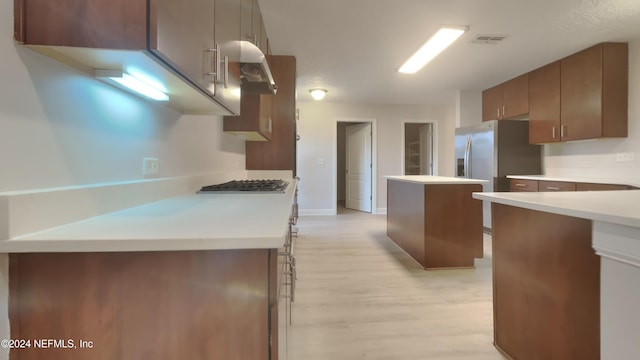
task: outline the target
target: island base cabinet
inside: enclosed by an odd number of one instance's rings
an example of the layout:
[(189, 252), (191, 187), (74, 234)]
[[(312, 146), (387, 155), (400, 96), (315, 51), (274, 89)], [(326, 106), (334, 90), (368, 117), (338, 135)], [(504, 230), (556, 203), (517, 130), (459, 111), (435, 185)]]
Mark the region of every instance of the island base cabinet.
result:
[[(12, 339), (32, 339), (31, 347), (22, 349), (12, 348), (10, 354), (10, 359), (27, 360), (35, 359), (64, 360), (84, 359), (125, 360), (152, 359), (156, 360), (195, 359), (270, 359), (269, 328), (270, 273), (271, 250), (228, 250), (104, 253), (54, 253), (10, 254), (9, 312)], [(46, 339), (37, 347), (33, 339)]]
[(520, 360), (533, 359), (600, 359), (600, 260), (592, 248), (592, 222), (588, 220), (492, 203), (493, 221), (493, 242), (494, 341), (497, 348), (511, 358)]
[(387, 236), (426, 269), (455, 268), (465, 268), (474, 267), (474, 258), (483, 258), (482, 202), (472, 198), (472, 192), (482, 192), (482, 184), (427, 184), (398, 181), (389, 179), (388, 184)]

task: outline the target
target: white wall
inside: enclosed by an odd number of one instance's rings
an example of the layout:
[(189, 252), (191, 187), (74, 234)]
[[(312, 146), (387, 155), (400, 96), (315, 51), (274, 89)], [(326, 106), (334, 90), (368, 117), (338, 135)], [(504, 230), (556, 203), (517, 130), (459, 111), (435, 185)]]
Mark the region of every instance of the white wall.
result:
[[(375, 119), (377, 126), (377, 175), (377, 185), (376, 194), (378, 211), (384, 211), (386, 207), (386, 175), (400, 175), (402, 171), (401, 147), (403, 119), (412, 120), (433, 120), (438, 122), (438, 161), (439, 175), (453, 176), (453, 141), (455, 125), (455, 109), (454, 105), (435, 107), (412, 105), (392, 105), (352, 104), (321, 102), (299, 102), (300, 117), (298, 123), (298, 134), (302, 137), (298, 144), (298, 156), (297, 163), (298, 175), (301, 179), (299, 201), (301, 212), (309, 214), (318, 213), (330, 213), (335, 207), (334, 200), (336, 165), (334, 161), (336, 149), (334, 141), (337, 120), (348, 119)], [(318, 165), (318, 159), (324, 159), (324, 165)]]
[[(544, 173), (551, 176), (584, 176), (606, 178), (640, 178), (640, 39), (635, 39), (629, 43), (629, 84), (628, 137), (623, 139), (607, 139), (580, 141), (569, 143), (550, 144), (544, 146)], [(616, 152), (635, 152), (635, 162), (616, 162)]]
[[(124, 93), (70, 68), (14, 43), (12, 38), (13, 30), (13, 1), (0, 1), (0, 8), (0, 99), (0, 192), (141, 179), (142, 158), (151, 156), (160, 158), (160, 177), (169, 177), (232, 171), (244, 171), (244, 142), (222, 133), (222, 118), (207, 116), (182, 116), (174, 111)], [(3, 253), (0, 257), (0, 338), (8, 338), (7, 299), (7, 256)], [(0, 349), (0, 359), (8, 359), (7, 349)]]
[(458, 91), (456, 99), (456, 127), (462, 127), (474, 125), (482, 122), (482, 91)]

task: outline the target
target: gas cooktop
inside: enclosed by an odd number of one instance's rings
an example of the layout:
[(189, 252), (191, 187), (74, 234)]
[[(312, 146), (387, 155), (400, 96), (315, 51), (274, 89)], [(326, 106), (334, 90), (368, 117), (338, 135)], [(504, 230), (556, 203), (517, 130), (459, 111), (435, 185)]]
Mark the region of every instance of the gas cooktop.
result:
[(205, 186), (200, 189), (199, 193), (207, 193), (211, 192), (222, 193), (284, 193), (289, 183), (283, 180), (269, 179), (271, 180), (235, 180), (224, 183)]

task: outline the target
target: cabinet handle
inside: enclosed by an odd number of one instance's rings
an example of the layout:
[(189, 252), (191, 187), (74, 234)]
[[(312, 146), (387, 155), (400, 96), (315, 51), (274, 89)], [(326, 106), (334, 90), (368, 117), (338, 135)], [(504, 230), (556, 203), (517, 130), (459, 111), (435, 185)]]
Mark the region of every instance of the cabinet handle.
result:
[(228, 56), (224, 56), (224, 84), (223, 84), (225, 89), (228, 88), (229, 67), (229, 65)]
[(502, 116), (505, 117), (506, 109), (506, 105), (503, 105), (502, 108)]
[(560, 137), (563, 138), (567, 137), (566, 136), (566, 132), (568, 131), (565, 130), (567, 126), (565, 125), (563, 125), (560, 127), (561, 133)]
[(220, 78), (222, 77), (222, 73), (220, 73), (220, 44), (216, 44), (216, 50), (215, 48), (216, 57), (214, 63), (216, 65), (214, 69), (213, 68), (215, 78), (215, 82), (216, 84), (220, 83)]
[(497, 111), (497, 119), (501, 118), (500, 117), (500, 109), (498, 106)]
[(219, 75), (217, 69), (217, 56), (219, 53), (219, 46), (214, 47), (216, 48), (208, 48), (204, 50), (204, 54), (208, 55), (213, 54), (213, 60), (212, 60), (207, 56), (205, 56), (205, 62), (208, 64), (207, 69), (209, 71), (205, 71), (204, 75), (207, 76), (213, 76), (215, 81)]
[(559, 191), (560, 189), (559, 187), (547, 186), (546, 189), (548, 190), (555, 191)]
[(527, 184), (520, 183), (516, 183), (515, 186), (518, 187), (527, 187)]
[(553, 126), (552, 127), (552, 139), (555, 139), (556, 137), (556, 129), (555, 125)]

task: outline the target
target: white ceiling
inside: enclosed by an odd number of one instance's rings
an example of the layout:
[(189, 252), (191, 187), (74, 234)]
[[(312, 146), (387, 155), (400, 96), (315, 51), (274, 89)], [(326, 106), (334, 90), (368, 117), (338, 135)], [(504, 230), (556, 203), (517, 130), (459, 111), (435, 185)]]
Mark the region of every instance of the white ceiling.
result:
[[(308, 90), (313, 87), (323, 87), (329, 91), (325, 101), (341, 102), (395, 104), (421, 104), (451, 102), (457, 90), (482, 90), (599, 42), (640, 39), (640, 0), (259, 0), (273, 54), (296, 56), (298, 100), (311, 101)], [(448, 49), (415, 75), (399, 74), (396, 69), (441, 25), (467, 25), (471, 29)], [(481, 45), (470, 42), (477, 34), (500, 34), (509, 36), (501, 43), (494, 45)]]

